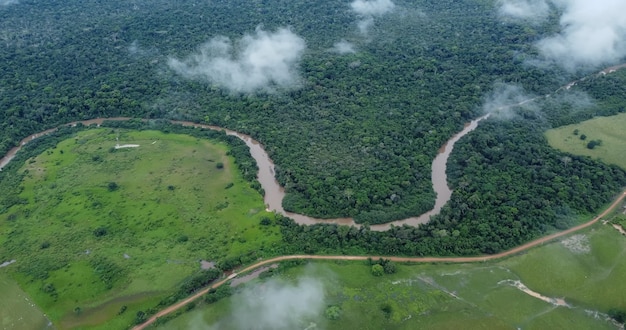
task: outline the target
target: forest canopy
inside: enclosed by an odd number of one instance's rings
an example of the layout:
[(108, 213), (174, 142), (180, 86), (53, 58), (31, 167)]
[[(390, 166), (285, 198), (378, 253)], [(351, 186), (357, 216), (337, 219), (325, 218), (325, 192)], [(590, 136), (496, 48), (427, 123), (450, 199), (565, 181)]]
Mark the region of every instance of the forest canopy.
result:
[[(0, 6), (0, 153), (4, 154), (24, 136), (77, 119), (119, 116), (191, 120), (216, 125), (248, 134), (263, 143), (276, 165), (276, 176), (287, 192), (284, 209), (322, 218), (351, 216), (361, 223), (376, 224), (421, 214), (433, 207), (435, 197), (430, 178), (431, 163), (441, 146), (467, 122), (483, 114), (494, 99), (503, 100), (498, 107), (551, 93), (570, 82), (624, 60), (623, 39), (603, 39), (581, 48), (579, 31), (594, 32), (587, 23), (604, 14), (601, 27), (623, 37), (624, 20), (615, 15), (624, 5), (583, 15), (588, 5), (579, 0), (560, 6), (545, 0), (531, 13), (526, 1), (388, 1), (271, 1), (83, 1), (41, 2), (25, 0)], [(493, 252), (529, 239), (554, 228), (569, 227), (576, 216), (596, 211), (626, 184), (623, 170), (574, 156), (566, 165), (561, 160), (565, 155), (548, 147), (541, 134), (546, 128), (624, 111), (625, 74), (619, 71), (609, 75), (594, 75), (552, 98), (541, 99), (493, 116), (457, 145), (449, 165), (450, 184), (456, 191), (443, 212), (414, 236), (398, 233), (406, 239), (437, 242), (431, 250), (402, 249), (403, 253), (462, 253)]]

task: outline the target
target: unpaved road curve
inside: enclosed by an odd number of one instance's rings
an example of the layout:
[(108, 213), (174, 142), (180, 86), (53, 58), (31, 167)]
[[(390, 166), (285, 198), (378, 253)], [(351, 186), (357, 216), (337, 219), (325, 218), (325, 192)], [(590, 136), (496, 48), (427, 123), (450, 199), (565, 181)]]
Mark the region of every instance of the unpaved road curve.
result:
[[(590, 221), (558, 233), (546, 236), (509, 250), (497, 254), (471, 257), (404, 257), (382, 256), (334, 256), (312, 255), (290, 255), (277, 257), (260, 261), (239, 271), (240, 274), (245, 273), (266, 265), (282, 261), (300, 259), (323, 260), (362, 260), (383, 258), (398, 262), (404, 262), (423, 263), (432, 262), (455, 263), (461, 263), (482, 262), (510, 256), (540, 245), (557, 238), (565, 236), (593, 225), (610, 212), (626, 197), (626, 191), (622, 192), (609, 207)], [(144, 329), (156, 321), (157, 318), (162, 317), (175, 311), (181, 308), (204, 295), (212, 288), (217, 288), (238, 275), (234, 274), (227, 278), (215, 283), (210, 286), (179, 302), (159, 312), (150, 318), (144, 323), (133, 328), (133, 330), (139, 330)]]

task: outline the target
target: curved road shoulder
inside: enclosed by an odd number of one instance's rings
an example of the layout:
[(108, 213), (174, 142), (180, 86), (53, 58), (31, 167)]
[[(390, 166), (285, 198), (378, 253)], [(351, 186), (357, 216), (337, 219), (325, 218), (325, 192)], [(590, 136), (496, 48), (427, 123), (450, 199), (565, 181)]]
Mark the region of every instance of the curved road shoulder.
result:
[(183, 307), (204, 295), (212, 288), (216, 288), (224, 284), (239, 274), (251, 271), (265, 265), (282, 261), (301, 259), (324, 260), (362, 260), (383, 258), (398, 262), (411, 262), (415, 263), (434, 262), (464, 263), (477, 262), (481, 262), (503, 258), (513, 255), (545, 243), (554, 239), (562, 237), (589, 227), (597, 222), (613, 210), (626, 196), (626, 190), (618, 196), (608, 208), (588, 222), (579, 225), (563, 231), (540, 238), (517, 247), (497, 254), (471, 257), (404, 257), (382, 256), (334, 256), (312, 255), (293, 255), (281, 256), (260, 261), (243, 269), (238, 273), (234, 273), (228, 277), (205, 288), (185, 299), (159, 312), (151, 317), (144, 323), (133, 328), (133, 330), (140, 330), (144, 329), (155, 322), (159, 318), (171, 313)]

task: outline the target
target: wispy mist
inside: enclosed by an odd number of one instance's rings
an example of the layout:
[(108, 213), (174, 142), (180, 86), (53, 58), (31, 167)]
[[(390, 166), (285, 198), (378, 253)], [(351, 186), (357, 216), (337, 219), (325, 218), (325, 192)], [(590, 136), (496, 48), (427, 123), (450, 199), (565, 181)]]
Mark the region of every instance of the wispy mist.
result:
[(560, 32), (539, 41), (536, 45), (545, 61), (559, 65), (568, 70), (573, 71), (583, 67), (595, 67), (620, 60), (626, 56), (626, 4), (625, 0), (597, 0), (593, 1), (583, 0), (500, 0), (499, 5), (499, 13), (503, 16), (521, 19), (527, 21), (540, 21), (546, 18), (550, 11), (550, 4), (562, 12), (560, 19)]
[(357, 26), (359, 30), (363, 35), (367, 35), (371, 26), (373, 25), (374, 21), (374, 17), (383, 15), (393, 10), (396, 5), (390, 0), (354, 0), (351, 4), (351, 8), (354, 12), (362, 17), (357, 23)]
[(243, 293), (239, 299), (235, 299), (235, 313), (239, 316), (236, 321), (241, 329), (295, 329), (302, 323), (304, 319), (320, 315), (323, 307), (324, 293), (322, 284), (317, 280), (309, 278), (303, 278), (293, 285), (271, 281), (260, 287), (256, 287)]
[(503, 16), (510, 17), (515, 19), (526, 20), (536, 22), (545, 19), (549, 12), (550, 8), (546, 0), (499, 0), (499, 14)]
[(277, 280), (272, 280), (246, 289), (232, 298), (232, 314), (228, 321), (221, 320), (230, 324), (220, 323), (214, 324), (211, 329), (219, 329), (224, 327), (242, 329), (266, 329), (270, 330), (305, 329), (313, 320), (318, 319), (323, 312), (324, 304), (324, 288), (321, 282), (316, 279), (305, 277), (293, 284)]
[(514, 111), (515, 107), (523, 107), (526, 109), (537, 110), (537, 106), (533, 101), (537, 97), (527, 94), (522, 87), (504, 83), (496, 83), (493, 89), (485, 98), (483, 105), (483, 109), (484, 113), (491, 114), (492, 117), (503, 119), (508, 119), (512, 118), (516, 115)]
[(569, 70), (575, 70), (579, 65), (594, 66), (616, 61), (626, 56), (626, 1), (622, 0), (557, 0), (566, 6), (560, 20), (561, 32), (553, 36), (540, 41), (537, 45), (542, 54), (551, 60)]
[(18, 2), (18, 0), (0, 0), (0, 6), (5, 6), (13, 4), (17, 4)]
[(298, 86), (300, 81), (297, 69), (300, 60), (306, 46), (304, 40), (286, 28), (281, 28), (274, 32), (267, 32), (258, 28), (253, 35), (246, 35), (237, 42), (233, 42), (228, 37), (219, 36), (200, 46), (197, 54), (193, 54), (182, 60), (170, 58), (168, 62), (170, 68), (183, 76), (193, 79), (204, 79), (233, 91), (246, 93), (258, 91), (274, 92), (276, 88), (294, 88)]
[(356, 53), (355, 48), (353, 44), (349, 42), (344, 39), (343, 39), (336, 43), (335, 43), (332, 49), (333, 51), (338, 53), (341, 54), (347, 54)]
[(367, 16), (378, 16), (386, 13), (392, 10), (396, 5), (390, 0), (356, 0), (351, 3), (351, 7), (353, 11), (360, 15)]

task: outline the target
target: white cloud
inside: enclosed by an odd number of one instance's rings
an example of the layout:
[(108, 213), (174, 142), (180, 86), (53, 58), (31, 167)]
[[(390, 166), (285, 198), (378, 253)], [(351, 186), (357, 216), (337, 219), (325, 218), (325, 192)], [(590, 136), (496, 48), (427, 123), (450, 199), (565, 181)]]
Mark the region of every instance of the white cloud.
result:
[(520, 86), (503, 83), (496, 83), (493, 88), (493, 89), (485, 98), (483, 105), (483, 111), (494, 117), (502, 119), (508, 119), (516, 117), (515, 108), (520, 107), (531, 110), (537, 111), (536, 105), (533, 101), (538, 98), (530, 95), (528, 95)]
[(17, 4), (18, 2), (18, 0), (0, 0), (0, 6), (5, 6), (13, 4)]
[(370, 17), (357, 21), (357, 26), (359, 30), (363, 35), (367, 35), (370, 28), (373, 24), (374, 22), (373, 18)]
[(583, 0), (562, 0), (565, 10), (560, 20), (561, 32), (538, 42), (537, 46), (544, 56), (568, 69), (573, 70), (580, 66), (595, 66), (616, 61), (626, 56), (626, 0), (597, 0), (593, 1)]
[(235, 92), (274, 91), (276, 87), (283, 88), (292, 88), (299, 85), (299, 77), (297, 69), (300, 59), (306, 47), (304, 40), (288, 29), (282, 28), (273, 33), (257, 29), (254, 35), (246, 35), (239, 42), (234, 43), (228, 38), (222, 36), (214, 38), (199, 48), (199, 53), (190, 56), (183, 60), (169, 58), (168, 65), (176, 72), (186, 77), (194, 79), (205, 79)]
[(386, 13), (392, 10), (396, 5), (390, 0), (356, 0), (351, 3), (352, 10), (358, 14), (365, 16), (378, 16)]
[(237, 329), (301, 329), (309, 325), (310, 320), (318, 318), (324, 307), (324, 289), (321, 281), (311, 278), (301, 278), (294, 284), (287, 283), (271, 280), (262, 285), (247, 289), (242, 294), (234, 296), (232, 301), (234, 321)]
[(500, 0), (499, 3), (500, 6), (499, 11), (500, 15), (510, 17), (517, 19), (528, 20), (533, 21), (542, 20), (546, 18), (549, 12), (550, 8), (546, 0)]
[(349, 42), (344, 39), (342, 39), (342, 40), (334, 44), (333, 48), (332, 50), (340, 54), (347, 54), (356, 53), (355, 48), (353, 44)]
[(560, 32), (539, 41), (536, 45), (544, 59), (550, 63), (555, 63), (569, 70), (575, 70), (581, 67), (592, 67), (617, 61), (626, 56), (626, 4), (625, 0), (501, 0), (499, 4), (499, 13), (503, 16), (529, 21), (540, 21), (546, 18), (550, 11), (550, 4), (563, 13), (560, 19)]
[(351, 3), (351, 7), (354, 12), (363, 17), (357, 22), (357, 26), (359, 30), (363, 35), (367, 35), (370, 28), (374, 22), (373, 17), (382, 15), (391, 11), (396, 5), (390, 0), (355, 0)]

